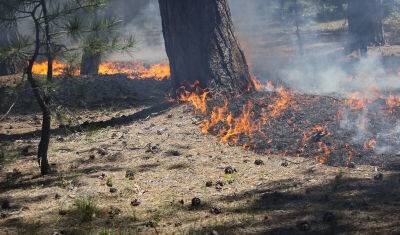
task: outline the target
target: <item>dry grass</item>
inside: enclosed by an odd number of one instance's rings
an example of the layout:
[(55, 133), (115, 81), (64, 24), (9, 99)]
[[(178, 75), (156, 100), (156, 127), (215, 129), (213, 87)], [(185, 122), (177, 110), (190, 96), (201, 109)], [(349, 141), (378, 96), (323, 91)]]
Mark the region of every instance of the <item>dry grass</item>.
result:
[[(295, 234), (299, 231), (296, 225), (299, 221), (307, 220), (315, 232), (339, 231), (384, 232), (390, 233), (397, 231), (399, 217), (397, 201), (399, 178), (394, 172), (385, 172), (383, 182), (373, 182), (374, 169), (370, 166), (358, 166), (354, 169), (331, 167), (315, 163), (312, 159), (292, 158), (287, 167), (280, 165), (286, 156), (261, 156), (238, 147), (221, 144), (216, 137), (202, 135), (198, 127), (192, 123), (190, 109), (186, 106), (180, 106), (158, 116), (124, 126), (102, 129), (87, 133), (74, 134), (62, 137), (53, 136), (50, 152), (50, 161), (57, 172), (41, 178), (34, 155), (24, 156), (8, 163), (1, 172), (1, 198), (9, 198), (12, 207), (1, 212), (4, 218), (0, 220), (0, 233), (34, 232), (45, 234), (63, 230), (68, 233), (111, 234), (115, 232), (140, 233), (167, 233), (200, 234), (217, 231), (221, 234), (239, 233), (286, 232)], [(36, 145), (37, 139), (13, 142), (8, 148), (20, 149), (28, 145)], [(323, 221), (325, 212), (332, 212), (335, 216), (335, 226)], [(204, 204), (196, 210), (190, 206), (192, 197), (199, 197)], [(233, 175), (226, 175), (223, 169), (231, 165), (239, 171)], [(89, 197), (98, 205), (92, 207), (92, 202), (75, 203), (81, 199)], [(212, 207), (222, 208), (222, 213), (217, 215), (210, 213)], [(155, 153), (148, 152), (148, 144), (159, 147)], [(224, 182), (222, 189), (217, 190), (214, 183), (219, 180)], [(262, 159), (265, 164), (257, 166), (253, 163), (257, 159)], [(84, 219), (96, 209), (97, 213), (88, 220)], [(117, 191), (110, 193), (109, 180)], [(12, 170), (21, 172), (16, 177), (11, 176)], [(206, 181), (212, 181), (214, 186), (206, 187)], [(132, 206), (131, 201), (140, 201), (139, 205)], [(165, 130), (160, 134), (159, 129)]]

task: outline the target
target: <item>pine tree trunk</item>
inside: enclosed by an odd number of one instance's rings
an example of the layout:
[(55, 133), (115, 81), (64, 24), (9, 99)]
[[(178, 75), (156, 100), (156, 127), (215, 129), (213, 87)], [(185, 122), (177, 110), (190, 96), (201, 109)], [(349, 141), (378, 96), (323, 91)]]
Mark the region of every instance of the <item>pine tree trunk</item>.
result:
[(366, 52), (369, 45), (383, 45), (385, 42), (383, 26), (383, 5), (382, 0), (349, 0), (348, 11), (348, 19), (350, 38), (350, 50), (361, 50), (362, 54)]
[(99, 68), (101, 61), (101, 55), (97, 55), (90, 52), (84, 50), (82, 57), (80, 72), (81, 75), (97, 75), (99, 70)]
[(43, 119), (42, 123), (41, 136), (40, 142), (38, 148), (38, 160), (41, 170), (41, 174), (44, 175), (48, 174), (50, 170), (50, 167), (48, 163), (48, 148), (50, 140), (51, 118), (51, 112), (49, 106), (50, 99), (48, 95), (42, 91), (38, 84), (33, 77), (32, 70), (35, 63), (39, 54), (40, 48), (40, 24), (39, 20), (33, 17), (35, 24), (35, 50), (29, 62), (28, 66), (26, 70), (28, 82), (30, 83), (33, 93), (40, 108), (42, 112)]
[(197, 80), (201, 87), (206, 87), (231, 92), (239, 92), (248, 89), (253, 89), (249, 71), (244, 54), (240, 48), (236, 37), (233, 28), (230, 11), (226, 0), (159, 0), (166, 51), (170, 62), (171, 72), (171, 78), (175, 89), (177, 89), (184, 83), (194, 84)]

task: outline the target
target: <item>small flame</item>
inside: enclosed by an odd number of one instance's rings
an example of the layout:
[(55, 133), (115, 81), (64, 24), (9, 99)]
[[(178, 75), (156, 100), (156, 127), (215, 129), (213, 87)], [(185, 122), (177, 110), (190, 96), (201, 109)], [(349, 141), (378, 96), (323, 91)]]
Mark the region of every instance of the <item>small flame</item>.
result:
[(391, 114), (396, 108), (400, 107), (400, 97), (398, 96), (390, 95), (386, 100), (386, 104), (388, 108), (388, 110)]
[(292, 104), (294, 103), (293, 101), (293, 97), (292, 93), (288, 90), (282, 87), (280, 87), (277, 89), (278, 97), (273, 104), (272, 104), (268, 107), (271, 109), (270, 114), (271, 117), (276, 117), (278, 116), (284, 111)]
[(346, 99), (345, 103), (348, 107), (349, 106), (352, 111), (357, 111), (365, 109), (367, 105), (368, 99), (367, 100), (361, 92), (354, 92), (349, 95), (350, 96)]
[(311, 128), (311, 130), (304, 133), (303, 134), (302, 147), (303, 145), (302, 150), (304, 150), (304, 147), (308, 145), (306, 144), (311, 141), (311, 139), (315, 138), (314, 142), (315, 141), (317, 142), (318, 146), (317, 152), (319, 152), (317, 156), (315, 157), (316, 161), (323, 164), (327, 162), (329, 158), (329, 156), (332, 152), (331, 148), (323, 141), (315, 137), (320, 136), (327, 136), (331, 135), (331, 133), (327, 131), (326, 127), (322, 125), (315, 125), (315, 126)]
[(209, 93), (207, 90), (204, 90), (199, 87), (199, 82), (197, 81), (192, 85), (190, 85), (190, 90), (187, 90), (185, 86), (183, 84), (181, 87), (182, 91), (183, 90), (179, 96), (179, 100), (183, 102), (188, 102), (192, 104), (195, 108), (196, 110), (201, 112), (202, 113), (207, 113), (207, 97)]
[(251, 90), (251, 87), (254, 87), (255, 90), (258, 91), (262, 90), (263, 86), (261, 82), (255, 77), (257, 76), (251, 75), (250, 78), (251, 84), (249, 84), (249, 86), (248, 90)]
[(374, 150), (377, 142), (376, 141), (375, 139), (370, 139), (363, 144), (365, 145), (363, 145), (365, 150)]

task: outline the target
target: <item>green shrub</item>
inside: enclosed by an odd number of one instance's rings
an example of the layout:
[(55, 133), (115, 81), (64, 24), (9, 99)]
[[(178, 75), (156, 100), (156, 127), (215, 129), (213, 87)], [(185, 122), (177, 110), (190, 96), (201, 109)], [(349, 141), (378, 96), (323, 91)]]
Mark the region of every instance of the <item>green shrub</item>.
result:
[(92, 199), (91, 197), (80, 197), (76, 199), (74, 203), (76, 211), (80, 221), (81, 222), (83, 223), (92, 221), (92, 219), (96, 217), (96, 213), (98, 212), (98, 209), (96, 204)]
[(108, 187), (112, 187), (113, 185), (113, 180), (112, 176), (108, 176), (106, 180), (106, 184)]
[(126, 170), (126, 172), (125, 177), (129, 179), (129, 180), (133, 180), (135, 176), (136, 172), (137, 171), (133, 168), (130, 168)]

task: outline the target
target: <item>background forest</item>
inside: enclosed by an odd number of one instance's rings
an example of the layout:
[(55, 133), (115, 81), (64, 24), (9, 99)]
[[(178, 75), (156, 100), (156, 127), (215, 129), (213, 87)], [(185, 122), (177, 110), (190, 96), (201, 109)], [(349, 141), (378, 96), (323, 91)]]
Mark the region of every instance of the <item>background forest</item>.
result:
[(0, 0), (0, 234), (344, 234), (398, 234), (400, 225), (400, 121), (400, 0), (102, 0)]

